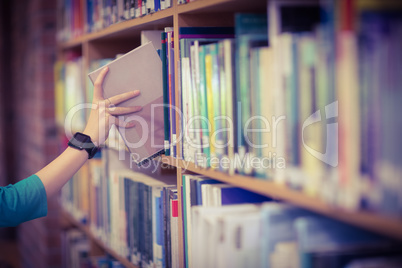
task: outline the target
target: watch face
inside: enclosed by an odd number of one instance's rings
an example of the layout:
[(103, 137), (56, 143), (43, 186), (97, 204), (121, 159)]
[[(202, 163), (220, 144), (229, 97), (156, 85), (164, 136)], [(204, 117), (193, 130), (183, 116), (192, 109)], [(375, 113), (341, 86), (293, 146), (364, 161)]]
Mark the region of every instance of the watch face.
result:
[(81, 133), (76, 133), (74, 136), (74, 137), (78, 142), (83, 143), (87, 142), (89, 139), (89, 137), (88, 136)]
[(91, 159), (96, 153), (98, 149), (92, 142), (90, 137), (84, 134), (77, 132), (73, 137), (68, 143), (68, 145), (74, 148), (81, 150), (85, 149), (87, 151), (88, 155), (88, 159)]
[(84, 134), (77, 132), (69, 142), (69, 145), (76, 148), (81, 149), (91, 148), (92, 147), (91, 144), (88, 144), (89, 140), (90, 142), (90, 137)]

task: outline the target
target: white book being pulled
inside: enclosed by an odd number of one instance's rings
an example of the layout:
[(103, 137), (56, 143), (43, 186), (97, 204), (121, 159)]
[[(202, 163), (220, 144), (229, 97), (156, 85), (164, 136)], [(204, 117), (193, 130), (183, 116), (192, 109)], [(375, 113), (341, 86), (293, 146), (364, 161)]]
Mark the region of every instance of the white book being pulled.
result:
[[(162, 66), (161, 60), (152, 43), (152, 41), (142, 45), (107, 64), (109, 71), (104, 80), (103, 85), (103, 93), (105, 99), (127, 92), (135, 90), (140, 90), (140, 95), (132, 99), (122, 102), (116, 107), (142, 106), (142, 110), (136, 113), (124, 115), (120, 117), (125, 123), (134, 122), (136, 127), (130, 128), (117, 127), (127, 147), (131, 154), (133, 161), (138, 165), (144, 164), (153, 158), (158, 156), (164, 152), (164, 128)], [(105, 66), (88, 74), (88, 75), (93, 84), (100, 73)]]

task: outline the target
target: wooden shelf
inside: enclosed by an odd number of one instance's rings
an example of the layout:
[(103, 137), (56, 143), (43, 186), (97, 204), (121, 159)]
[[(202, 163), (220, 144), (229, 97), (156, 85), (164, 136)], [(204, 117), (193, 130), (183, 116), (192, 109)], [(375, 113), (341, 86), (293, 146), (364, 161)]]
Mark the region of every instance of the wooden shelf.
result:
[(81, 36), (73, 40), (62, 43), (59, 44), (59, 49), (63, 50), (77, 48), (85, 41), (85, 36)]
[(162, 162), (182, 169), (182, 172), (189, 171), (199, 174), (239, 187), (270, 197), (288, 202), (292, 204), (335, 219), (366, 229), (398, 240), (402, 240), (402, 218), (394, 218), (363, 211), (350, 211), (332, 206), (317, 198), (308, 196), (303, 193), (269, 181), (263, 180), (253, 177), (238, 175), (239, 174), (231, 175), (216, 170), (201, 168), (192, 163), (177, 159), (167, 156), (163, 156)]
[(242, 12), (261, 11), (265, 11), (266, 2), (259, 0), (251, 0), (247, 1), (237, 0), (199, 0), (189, 3), (176, 6), (137, 18), (114, 24), (99, 31), (91, 33), (85, 34), (73, 40), (59, 43), (59, 50), (66, 50), (76, 48), (86, 42), (90, 42), (100, 40), (112, 40), (128, 38), (132, 37), (134, 31), (138, 33), (142, 30), (151, 29), (162, 29), (167, 26), (173, 26), (174, 16), (177, 16), (181, 14), (206, 13), (224, 12), (227, 13), (235, 12), (237, 10), (242, 10)]
[(251, 11), (255, 12), (257, 11), (266, 12), (266, 1), (258, 0), (246, 0), (248, 1), (240, 0), (195, 0), (194, 2), (184, 3), (186, 4), (181, 4), (177, 6), (177, 14), (196, 13), (200, 13), (213, 12), (211, 13), (220, 12), (234, 12), (240, 10), (243, 12), (251, 12)]
[[(97, 32), (86, 34), (73, 40), (59, 44), (59, 49), (62, 53), (69, 50), (82, 49), (83, 58), (89, 62), (93, 60), (112, 55), (125, 51), (138, 41), (142, 30), (156, 30), (171, 26), (175, 27), (175, 41), (178, 45), (179, 37), (178, 32), (180, 27), (212, 26), (233, 26), (236, 12), (258, 12), (267, 13), (267, 0), (196, 0), (192, 2), (178, 5), (175, 0), (171, 8), (141, 17), (114, 24)], [(309, 196), (304, 193), (273, 182), (249, 176), (244, 176), (237, 174), (229, 174), (215, 170), (202, 168), (192, 163), (170, 157), (163, 156), (161, 163), (176, 167), (175, 174), (172, 178), (177, 184), (178, 196), (181, 196), (181, 175), (195, 173), (257, 193), (300, 207), (330, 218), (337, 220), (398, 240), (402, 241), (402, 218), (393, 217), (366, 211), (354, 211), (345, 209), (326, 203), (320, 198)], [(127, 267), (137, 267), (111, 249), (95, 236), (87, 226), (77, 221), (67, 212), (63, 210), (63, 217), (69, 222), (87, 234), (92, 241)], [(178, 212), (179, 230), (179, 255), (180, 267), (184, 267), (184, 258), (183, 231), (181, 208)], [(179, 50), (179, 46), (175, 46), (175, 70), (178, 70)], [(176, 76), (175, 83), (178, 89), (180, 81)], [(179, 103), (180, 96), (176, 93), (176, 103)], [(180, 134), (180, 123), (176, 130)], [(178, 198), (179, 208), (182, 200)], [(112, 154), (117, 152), (111, 149)], [(161, 173), (160, 177), (167, 175)]]
[(59, 44), (59, 49), (64, 50), (71, 49), (79, 46), (85, 42), (93, 41), (97, 40), (120, 39), (128, 38), (132, 36), (134, 30), (139, 34), (141, 30), (152, 29), (162, 29), (167, 26), (173, 26), (173, 20), (174, 8), (169, 8), (164, 10), (160, 11), (141, 17), (110, 25), (110, 26), (103, 29), (99, 31), (83, 35), (73, 40), (69, 41)]
[(93, 241), (100, 247), (114, 258), (117, 260), (126, 267), (129, 268), (139, 268), (133, 264), (127, 259), (121, 256), (112, 249), (105, 245), (101, 240), (94, 236), (92, 232), (90, 231), (89, 227), (84, 224), (83, 224), (78, 221), (66, 211), (62, 209), (61, 208), (61, 213), (63, 218), (65, 219), (74, 226), (81, 230), (82, 231)]

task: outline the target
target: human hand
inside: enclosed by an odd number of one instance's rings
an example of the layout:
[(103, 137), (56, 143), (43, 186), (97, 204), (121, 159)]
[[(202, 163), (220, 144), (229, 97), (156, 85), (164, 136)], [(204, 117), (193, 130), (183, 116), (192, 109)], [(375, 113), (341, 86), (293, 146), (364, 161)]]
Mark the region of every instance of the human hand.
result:
[(102, 145), (107, 139), (112, 123), (119, 127), (130, 128), (135, 126), (134, 122), (127, 123), (117, 117), (117, 116), (137, 112), (141, 110), (142, 106), (126, 107), (115, 107), (115, 105), (139, 95), (141, 91), (137, 90), (117, 95), (107, 99), (104, 99), (103, 94), (103, 89), (102, 87), (104, 79), (109, 71), (109, 67), (105, 67), (100, 73), (94, 84), (94, 92), (92, 106), (89, 118), (87, 124), (83, 133), (91, 137), (92, 142), (97, 146)]

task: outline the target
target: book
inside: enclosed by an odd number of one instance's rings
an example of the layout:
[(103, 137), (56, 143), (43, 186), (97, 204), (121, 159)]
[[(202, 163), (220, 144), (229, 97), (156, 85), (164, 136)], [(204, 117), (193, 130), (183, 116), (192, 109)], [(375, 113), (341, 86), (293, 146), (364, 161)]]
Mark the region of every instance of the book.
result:
[(183, 227), (184, 233), (183, 240), (184, 238), (185, 257), (186, 267), (190, 267), (189, 265), (191, 262), (192, 255), (191, 246), (191, 222), (192, 224), (191, 217), (191, 208), (194, 203), (193, 199), (197, 199), (192, 192), (191, 181), (196, 180), (202, 179), (202, 175), (182, 175), (182, 186), (183, 184), (182, 192), (183, 196), (182, 200), (183, 214)]
[(237, 167), (238, 172), (250, 175), (253, 171), (247, 154), (251, 151), (250, 144), (250, 140), (249, 136), (251, 132), (247, 123), (250, 119), (251, 105), (249, 90), (251, 81), (250, 66), (250, 52), (252, 47), (257, 47), (268, 46), (267, 14), (240, 14), (235, 15), (236, 48), (236, 104), (238, 105), (236, 123), (237, 132), (236, 136), (237, 140), (237, 153), (240, 159), (245, 161), (245, 165)]
[[(256, 168), (256, 176), (272, 180), (275, 178), (277, 169), (273, 164), (275, 163), (276, 149), (276, 125), (273, 133), (267, 131), (262, 133), (269, 127), (273, 127), (275, 115), (275, 108), (278, 104), (278, 100), (274, 96), (274, 83), (275, 79), (274, 75), (275, 69), (273, 48), (272, 47), (265, 47), (254, 49), (257, 55), (259, 78), (257, 85), (260, 89), (255, 93), (255, 97), (254, 101), (258, 103), (262, 99), (267, 100), (267, 103), (256, 105), (257, 106), (254, 110), (253, 114), (261, 116), (261, 121), (258, 121), (257, 128), (263, 130), (260, 132), (256, 132), (256, 140), (260, 147), (256, 149), (255, 154), (256, 156), (261, 158), (263, 165)], [(269, 162), (265, 165), (265, 161)]]
[[(133, 90), (140, 90), (142, 94), (138, 97), (124, 102), (116, 106), (134, 106), (139, 105), (143, 107), (141, 111), (135, 114), (122, 116), (123, 121), (136, 121), (136, 127), (129, 129), (119, 128), (119, 131), (131, 154), (133, 154), (133, 160), (137, 165), (141, 165), (158, 156), (164, 152), (163, 92), (162, 83), (162, 63), (152, 43), (148, 43), (135, 49), (107, 64), (109, 68), (109, 72), (105, 79), (103, 84), (104, 96), (105, 99)], [(89, 74), (90, 79), (94, 83), (101, 70), (101, 68)]]
[(313, 217), (299, 217), (294, 223), (297, 233), (300, 255), (300, 265), (302, 268), (343, 267), (352, 260), (360, 258), (399, 255), (401, 254), (401, 247), (393, 241), (379, 235), (330, 219), (318, 216)]
[[(209, 132), (201, 130), (201, 125), (207, 118), (198, 119), (204, 106), (200, 106), (199, 99), (200, 89), (203, 89), (205, 84), (211, 89), (210, 83), (204, 83), (204, 79), (200, 80), (199, 78), (205, 78), (209, 79), (208, 75), (199, 74), (201, 72), (206, 73), (205, 70), (199, 68), (199, 54), (196, 58), (194, 45), (197, 41), (198, 46), (211, 44), (211, 46), (224, 38), (234, 38), (234, 27), (179, 27), (180, 54), (181, 72), (177, 72), (180, 77), (179, 92), (183, 96), (178, 104), (182, 111), (182, 115), (180, 124), (182, 131), (182, 138), (183, 144), (182, 148), (183, 158), (187, 161), (197, 163), (196, 158), (201, 159), (199, 165), (204, 166), (205, 158), (208, 152), (207, 148), (202, 149), (203, 145), (202, 136), (206, 136)], [(210, 67), (216, 68), (213, 73), (215, 77), (209, 81), (214, 81), (214, 88), (217, 89), (219, 80), (215, 78), (221, 74), (216, 70), (218, 67), (217, 60), (213, 60), (215, 64), (206, 64), (205, 66), (209, 71), (213, 71)], [(210, 99), (207, 98), (209, 104), (207, 113), (211, 112), (220, 98), (214, 99), (213, 107)], [(213, 125), (215, 120), (223, 121), (218, 119), (212, 119), (208, 118), (208, 121)], [(213, 150), (213, 143), (208, 142)], [(216, 132), (211, 128), (210, 134)], [(195, 131), (189, 130), (195, 128), (200, 131)], [(208, 135), (208, 139), (211, 139), (212, 135)], [(223, 144), (219, 139), (219, 144)], [(204, 152), (204, 156), (199, 157)], [(217, 108), (217, 112), (221, 110)], [(210, 114), (209, 117), (213, 116)]]
[(142, 31), (141, 32), (141, 44), (145, 44), (149, 42), (152, 42), (153, 45), (157, 51), (162, 49), (161, 44), (162, 44), (161, 39), (161, 33), (164, 31), (156, 30), (150, 30), (144, 31), (146, 30)]
[(170, 119), (169, 96), (168, 84), (167, 51), (167, 33), (162, 31), (161, 36), (161, 57), (162, 61), (163, 91), (164, 115), (164, 146), (165, 154), (166, 156), (170, 156)]
[(165, 183), (140, 173), (119, 169), (114, 171), (114, 179), (117, 175), (119, 182), (116, 188), (111, 188), (112, 226), (114, 233), (111, 237), (112, 245), (120, 250), (122, 256), (128, 255), (133, 263), (137, 265), (154, 265), (157, 267), (166, 267), (166, 261), (165, 252), (170, 246), (170, 242), (165, 241), (164, 229), (168, 228), (164, 212), (167, 208), (167, 203), (164, 204), (162, 199), (164, 191), (175, 186), (169, 186)]
[(171, 124), (170, 129), (170, 155), (176, 158), (177, 154), (176, 149), (177, 145), (176, 134), (176, 114), (177, 116), (176, 107), (176, 100), (175, 79), (174, 44), (174, 40), (173, 31), (169, 31), (166, 33), (167, 39), (166, 45), (167, 55), (167, 64), (168, 84), (169, 98), (170, 120), (169, 118)]
[(199, 85), (197, 88), (199, 100), (199, 110), (203, 120), (201, 122), (201, 131), (202, 153), (202, 158), (198, 159), (196, 163), (203, 167), (210, 167), (210, 142), (209, 138), (210, 132), (209, 125), (207, 120), (208, 116), (207, 99), (205, 72), (205, 46), (199, 46), (199, 42), (195, 40), (194, 44), (195, 58), (196, 69), (198, 66), (199, 76), (198, 74), (199, 80)]
[(270, 201), (273, 199), (267, 197), (241, 188), (226, 184), (211, 184), (210, 191), (211, 189), (210, 196), (212, 196), (211, 205), (221, 206), (234, 204), (251, 203), (260, 203)]
[(208, 139), (209, 139), (208, 143), (210, 148), (209, 153), (210, 153), (208, 161), (210, 168), (216, 168), (211, 162), (212, 158), (216, 158), (215, 145), (215, 141), (213, 138), (216, 130), (215, 127), (215, 114), (214, 110), (217, 110), (218, 107), (214, 107), (214, 103), (217, 99), (219, 102), (219, 95), (214, 92), (213, 87), (213, 74), (216, 74), (213, 69), (213, 65), (217, 54), (215, 49), (216, 47), (216, 42), (208, 45), (202, 46), (204, 50), (205, 55), (203, 60), (204, 62), (205, 69), (200, 71), (206, 73), (202, 76), (205, 80), (205, 89), (206, 103), (207, 117), (203, 120), (207, 120), (208, 124)]
[(261, 267), (260, 261), (261, 249), (261, 241), (260, 239), (263, 227), (263, 223), (261, 220), (261, 214), (257, 205), (255, 208), (241, 213), (230, 213), (215, 217), (217, 226), (214, 241), (210, 241), (214, 244), (207, 244), (209, 247), (216, 264), (209, 267), (235, 267), (239, 268), (244, 267)]
[(169, 190), (168, 197), (169, 203), (167, 204), (169, 209), (169, 219), (170, 219), (169, 223), (170, 231), (168, 229), (168, 234), (169, 234), (168, 238), (170, 243), (167, 246), (169, 250), (168, 255), (169, 260), (166, 267), (170, 267), (174, 268), (179, 267), (179, 247), (178, 230), (179, 226), (178, 217), (178, 204), (177, 189)]
[(192, 249), (192, 259), (190, 267), (245, 267), (249, 263), (253, 263), (252, 267), (258, 267), (259, 259), (253, 257), (260, 254), (260, 243), (258, 243), (256, 237), (260, 237), (261, 227), (261, 216), (259, 210), (259, 205), (251, 204), (242, 204), (240, 205), (217, 206), (213, 207), (195, 206), (192, 209), (192, 239), (190, 251)]
[(177, 252), (178, 248), (177, 231), (178, 226), (177, 219), (178, 216), (177, 211), (177, 186), (168, 186), (163, 189), (162, 195), (163, 201), (164, 235), (164, 243), (165, 251), (164, 249), (165, 263), (165, 267), (169, 268), (172, 267), (177, 267), (178, 263), (177, 260), (178, 256)]
[(290, 267), (299, 267), (299, 260), (297, 246), (297, 233), (294, 224), (295, 219), (304, 216), (310, 216), (315, 215), (308, 211), (285, 204), (270, 202), (262, 205), (261, 210), (263, 225), (264, 227), (262, 232), (261, 251), (267, 254), (261, 254), (261, 260), (262, 267), (279, 267), (283, 266)]
[[(227, 148), (225, 151), (225, 155), (229, 161), (229, 165), (227, 166), (222, 165), (222, 169), (228, 171), (229, 174), (234, 174), (235, 168), (234, 169), (235, 151), (235, 137), (236, 133), (234, 124), (236, 119), (235, 118), (236, 110), (235, 92), (236, 88), (235, 63), (235, 44), (234, 40), (230, 39), (226, 39), (221, 42), (223, 49), (223, 58), (221, 61), (221, 69), (222, 67), (221, 75), (224, 75), (221, 79), (221, 88), (224, 89), (222, 93), (222, 102), (226, 102), (228, 100), (232, 100), (227, 102), (226, 110), (221, 113), (224, 114), (228, 117), (228, 121), (223, 124), (223, 128), (224, 127), (228, 128), (227, 136), (225, 140), (227, 143)], [(226, 106), (222, 104), (222, 108)]]

